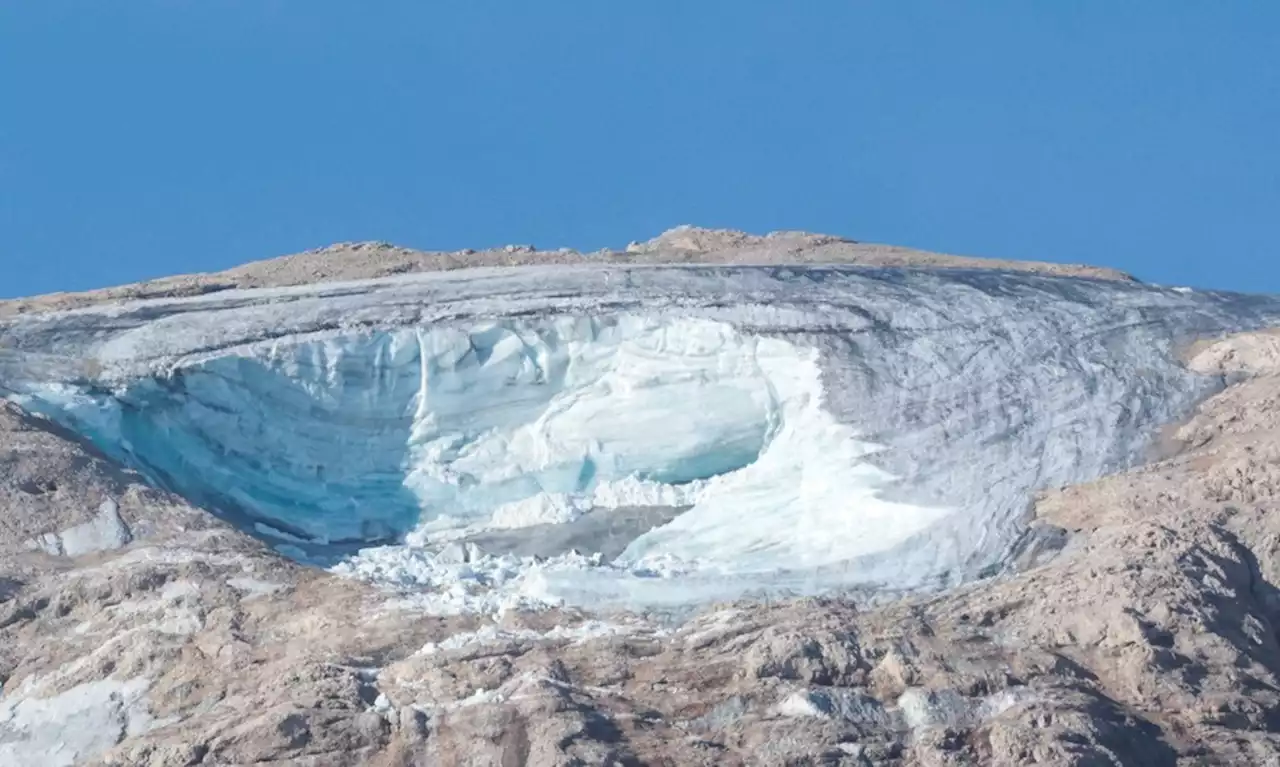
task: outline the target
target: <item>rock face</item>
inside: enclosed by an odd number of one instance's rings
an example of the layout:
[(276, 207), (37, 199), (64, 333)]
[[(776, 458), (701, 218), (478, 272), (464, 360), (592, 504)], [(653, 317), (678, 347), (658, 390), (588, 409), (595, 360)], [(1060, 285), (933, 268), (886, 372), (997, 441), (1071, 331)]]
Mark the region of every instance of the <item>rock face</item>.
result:
[[(1267, 764), (1280, 760), (1280, 591), (1280, 396), (1280, 360), (1266, 331), (1226, 336), (1188, 347), (1188, 366), (1226, 385), (1165, 431), (1163, 460), (1039, 495), (1031, 524), (1004, 572), (945, 591), (871, 606), (848, 595), (709, 603), (681, 616), (567, 608), (442, 616), (424, 615), (411, 597), (294, 563), (178, 496), (158, 489), (72, 430), (8, 405), (0, 418), (0, 764), (215, 765), (563, 765), (664, 764), (668, 765)], [(128, 327), (131, 308), (116, 317)]]

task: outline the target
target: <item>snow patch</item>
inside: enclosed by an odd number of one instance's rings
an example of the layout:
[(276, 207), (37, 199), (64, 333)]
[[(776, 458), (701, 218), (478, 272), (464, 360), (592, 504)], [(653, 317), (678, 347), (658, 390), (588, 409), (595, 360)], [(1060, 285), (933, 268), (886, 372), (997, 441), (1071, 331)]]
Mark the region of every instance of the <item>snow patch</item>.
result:
[(793, 692), (777, 705), (777, 713), (782, 716), (797, 718), (829, 718), (829, 713), (812, 694), (805, 692)]
[(28, 548), (42, 550), (51, 555), (74, 557), (89, 553), (120, 549), (132, 541), (131, 532), (120, 516), (117, 503), (109, 498), (100, 507), (97, 515), (90, 521), (57, 533), (47, 533), (27, 542)]
[(0, 765), (44, 765), (48, 767), (65, 767), (94, 758), (126, 738), (143, 734), (158, 724), (151, 717), (145, 694), (149, 687), (149, 680), (141, 677), (123, 681), (108, 679), (80, 685), (50, 697), (38, 697), (29, 684), (0, 698)]

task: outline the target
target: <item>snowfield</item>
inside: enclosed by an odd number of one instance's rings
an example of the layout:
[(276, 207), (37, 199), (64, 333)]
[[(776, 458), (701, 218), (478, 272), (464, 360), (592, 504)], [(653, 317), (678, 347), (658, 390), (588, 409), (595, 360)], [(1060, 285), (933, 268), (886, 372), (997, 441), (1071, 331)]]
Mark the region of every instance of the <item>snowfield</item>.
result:
[(815, 593), (853, 587), (889, 593), (949, 586), (1000, 570), (1020, 541), (1035, 490), (1085, 481), (1140, 462), (1158, 427), (1183, 416), (1222, 381), (1185, 371), (1176, 355), (1190, 337), (1259, 327), (1280, 317), (1275, 300), (1087, 279), (998, 272), (841, 267), (595, 266), (480, 270), (128, 303), (6, 320), (0, 328), (0, 371), (24, 407), (56, 419), (148, 477), (260, 537), (283, 553), (402, 590), (425, 609), (443, 612), (559, 604), (674, 607), (749, 593)]

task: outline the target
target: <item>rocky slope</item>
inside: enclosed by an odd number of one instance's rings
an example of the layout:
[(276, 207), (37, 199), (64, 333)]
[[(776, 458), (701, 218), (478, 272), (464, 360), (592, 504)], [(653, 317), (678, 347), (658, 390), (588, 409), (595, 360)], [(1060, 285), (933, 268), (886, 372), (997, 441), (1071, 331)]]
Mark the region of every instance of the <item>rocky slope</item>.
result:
[(1270, 764), (1280, 762), (1280, 558), (1280, 337), (1265, 331), (1198, 342), (1185, 355), (1189, 370), (1220, 378), (1226, 387), (1162, 435), (1162, 459), (1141, 468), (1041, 494), (1030, 530), (1016, 551), (1016, 569), (948, 591), (870, 608), (837, 597), (708, 604), (680, 620), (653, 614), (562, 609), (448, 616), (425, 616), (410, 598), (293, 563), (178, 497), (155, 489), (70, 431), (10, 406), (0, 412), (0, 746), (0, 764), (233, 765), (883, 764), (887, 765), (1034, 764)]

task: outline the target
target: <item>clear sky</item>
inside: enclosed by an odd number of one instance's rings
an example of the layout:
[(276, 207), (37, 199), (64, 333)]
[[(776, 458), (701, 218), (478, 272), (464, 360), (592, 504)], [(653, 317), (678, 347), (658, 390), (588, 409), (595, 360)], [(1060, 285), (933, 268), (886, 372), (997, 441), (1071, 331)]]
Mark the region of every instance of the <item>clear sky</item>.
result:
[(681, 223), (750, 230), (803, 229), (958, 253), (1113, 265), (1155, 282), (1280, 292), (1280, 2), (1159, 0), (1049, 2), (666, 0), (507, 0), (127, 0), (0, 0), (0, 296), (92, 287), (181, 272), (213, 270), (338, 241), (375, 239), (435, 250), (526, 242), (540, 247), (615, 248)]

